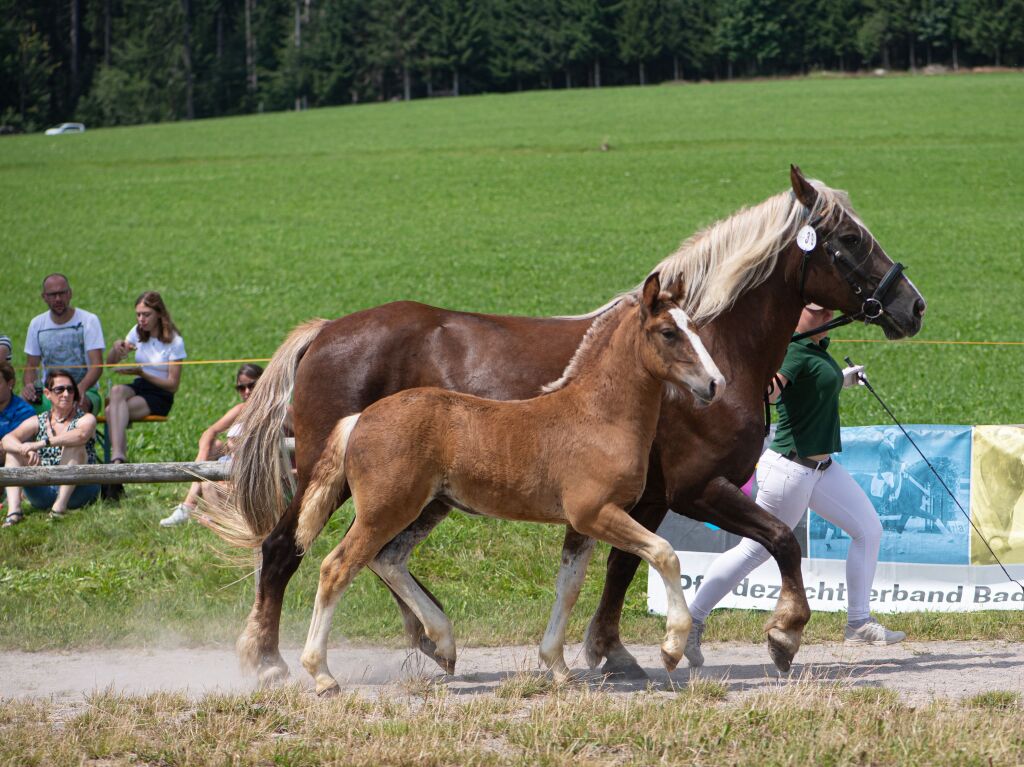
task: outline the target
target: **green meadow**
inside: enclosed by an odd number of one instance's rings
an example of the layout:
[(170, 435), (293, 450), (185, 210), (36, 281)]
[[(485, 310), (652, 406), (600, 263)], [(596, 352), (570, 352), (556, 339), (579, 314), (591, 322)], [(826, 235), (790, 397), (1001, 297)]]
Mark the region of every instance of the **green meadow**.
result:
[[(588, 311), (642, 279), (650, 267), (696, 230), (788, 187), (789, 164), (850, 193), (857, 211), (893, 259), (900, 261), (930, 303), (922, 333), (912, 342), (888, 343), (876, 329), (856, 324), (835, 333), (834, 351), (865, 364), (875, 386), (904, 423), (1019, 423), (1024, 363), (1024, 314), (1017, 308), (1024, 276), (1024, 76), (997, 75), (813, 79), (531, 93), (383, 104), (0, 140), (0, 331), (15, 339), (17, 365), (29, 318), (46, 308), (39, 295), (42, 276), (57, 270), (71, 277), (75, 304), (100, 315), (109, 345), (133, 326), (133, 300), (145, 289), (161, 290), (195, 362), (267, 358), (294, 324), (314, 316), (334, 317), (399, 298), (476, 311), (546, 315)], [(223, 562), (210, 535), (198, 527), (164, 530), (156, 525), (184, 493), (184, 486), (135, 486), (125, 501), (72, 514), (58, 529), (38, 514), (0, 536), (0, 647), (34, 649), (106, 644), (226, 641), (235, 636), (252, 601), (251, 578)], [(455, 513), (424, 546), (412, 566), (445, 602), (462, 642), (536, 641), (547, 619), (562, 530), (474, 519)], [(233, 403), (234, 362), (188, 366), (169, 423), (131, 429), (129, 458), (141, 461), (191, 459), (199, 432)], [(371, 576), (361, 575), (335, 618), (335, 636), (398, 642), (402, 626), (386, 592)], [(1001, 616), (920, 616), (891, 621), (922, 636), (1021, 638), (1020, 629)], [(289, 643), (305, 636), (317, 567), (305, 564), (289, 589), (282, 632)], [(646, 616), (644, 578), (636, 580), (628, 598), (623, 634), (630, 641), (652, 641), (661, 634), (662, 620)], [(887, 418), (866, 392), (844, 398), (845, 425), (883, 423)], [(759, 640), (760, 616), (736, 612), (707, 637)], [(578, 639), (599, 593), (604, 557), (598, 556), (570, 631)], [(350, 510), (337, 515), (313, 552), (317, 561), (346, 529)], [(816, 615), (807, 638), (835, 638), (841, 616)], [(964, 345), (916, 341), (1007, 342), (1001, 345)]]

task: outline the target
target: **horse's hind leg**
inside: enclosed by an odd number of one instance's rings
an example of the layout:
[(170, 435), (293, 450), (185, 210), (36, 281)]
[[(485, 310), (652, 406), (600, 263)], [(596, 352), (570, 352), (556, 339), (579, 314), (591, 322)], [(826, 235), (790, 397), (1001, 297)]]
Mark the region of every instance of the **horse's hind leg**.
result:
[(581, 591), (589, 561), (594, 549), (595, 540), (579, 533), (567, 526), (563, 547), (561, 563), (556, 583), (556, 598), (545, 634), (542, 639), (539, 650), (539, 658), (552, 672), (557, 680), (563, 680), (569, 677), (569, 669), (564, 658), (565, 634), (569, 617)]
[(296, 545), (294, 535), (298, 510), (301, 504), (305, 486), (301, 482), (292, 501), (274, 529), (261, 545), (262, 560), (256, 597), (245, 627), (236, 644), (236, 649), (243, 667), (255, 670), (260, 684), (266, 687), (288, 677), (288, 667), (279, 651), (279, 627), (284, 594), (289, 581), (301, 562), (302, 556)]
[(453, 630), (440, 602), (408, 571), (407, 562), (413, 551), (449, 513), (449, 508), (442, 502), (435, 501), (428, 504), (417, 520), (386, 544), (369, 566), (387, 585), (402, 612), (404, 625), (412, 647), (417, 648), (433, 660), (448, 674), (454, 673), (456, 651)]

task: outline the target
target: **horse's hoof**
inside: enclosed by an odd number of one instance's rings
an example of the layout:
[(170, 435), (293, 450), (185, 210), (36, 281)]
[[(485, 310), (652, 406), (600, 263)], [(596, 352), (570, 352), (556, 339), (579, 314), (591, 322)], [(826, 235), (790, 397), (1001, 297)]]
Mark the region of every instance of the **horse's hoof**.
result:
[(774, 664), (780, 672), (787, 673), (791, 668), (793, 659), (799, 647), (799, 641), (795, 642), (787, 635), (777, 628), (769, 629), (767, 638), (769, 654)]
[(631, 657), (627, 659), (617, 659), (609, 657), (602, 669), (602, 673), (609, 678), (615, 678), (627, 680), (647, 680), (649, 677), (643, 668)]
[(277, 665), (266, 666), (260, 669), (257, 676), (259, 687), (263, 689), (274, 687), (284, 682), (289, 677), (289, 670), (286, 664), (282, 664)]
[(596, 650), (585, 646), (584, 651), (584, 656), (585, 662), (590, 669), (595, 669), (601, 662), (604, 656)]

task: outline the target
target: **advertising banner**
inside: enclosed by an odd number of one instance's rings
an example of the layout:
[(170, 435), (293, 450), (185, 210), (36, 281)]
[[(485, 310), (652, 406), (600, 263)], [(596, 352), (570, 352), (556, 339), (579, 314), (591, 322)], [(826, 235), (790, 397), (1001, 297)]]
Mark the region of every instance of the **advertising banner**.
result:
[[(934, 472), (895, 425), (843, 428), (843, 451), (833, 456), (850, 474), (873, 504), (883, 530), (871, 602), (875, 612), (950, 611), (1024, 608), (1024, 591), (1005, 576), (992, 551), (1016, 579), (1024, 579), (1024, 428), (1017, 426), (912, 425), (905, 428), (933, 465)], [(850, 538), (845, 532), (816, 514), (811, 507), (794, 531), (801, 546), (804, 583), (811, 609), (837, 611), (847, 608), (845, 567)], [(737, 544), (741, 538), (670, 512), (658, 532), (673, 544), (680, 559), (683, 588), (691, 600), (715, 556)], [(718, 606), (723, 607), (773, 609), (781, 579), (775, 560), (769, 560), (740, 583)], [(656, 571), (648, 570), (648, 604), (650, 611), (664, 615), (667, 606), (664, 586)], [(969, 518), (988, 542), (992, 552), (972, 529)]]

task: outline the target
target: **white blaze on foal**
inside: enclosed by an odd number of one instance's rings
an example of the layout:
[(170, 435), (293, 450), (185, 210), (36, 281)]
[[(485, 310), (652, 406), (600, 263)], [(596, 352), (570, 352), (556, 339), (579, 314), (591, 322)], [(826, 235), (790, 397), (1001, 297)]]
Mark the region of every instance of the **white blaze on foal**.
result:
[(690, 320), (685, 311), (680, 308), (673, 308), (669, 312), (679, 328), (684, 332), (697, 354), (706, 372), (714, 379), (716, 386), (720, 388), (725, 385), (725, 379), (698, 335), (690, 326)]

